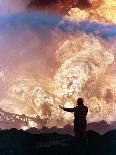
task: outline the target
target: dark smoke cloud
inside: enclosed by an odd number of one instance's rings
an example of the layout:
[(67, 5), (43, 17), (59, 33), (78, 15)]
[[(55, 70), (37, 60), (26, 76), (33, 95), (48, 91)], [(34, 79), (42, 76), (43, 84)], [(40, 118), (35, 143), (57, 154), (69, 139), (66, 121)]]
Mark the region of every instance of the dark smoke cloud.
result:
[(88, 0), (78, 0), (77, 4), (77, 8), (78, 7), (81, 9), (85, 9), (91, 7), (91, 5)]
[(57, 4), (59, 0), (32, 0), (31, 3), (32, 4), (40, 6), (38, 5), (43, 6), (54, 4)]
[(92, 7), (92, 4), (88, 1), (90, 0), (31, 0), (30, 4), (29, 5), (30, 8), (35, 8), (33, 7), (38, 8), (43, 8), (41, 9), (46, 8), (47, 8), (55, 10), (55, 9), (59, 12), (68, 12), (68, 10), (69, 10), (73, 7), (77, 7), (81, 9), (84, 9)]
[(68, 12), (68, 10), (69, 10), (73, 7), (77, 6), (77, 0), (31, 0), (29, 7), (30, 8), (34, 8), (39, 9), (37, 8), (43, 9), (47, 9), (52, 11), (53, 10), (56, 12), (60, 12), (60, 13), (64, 12)]

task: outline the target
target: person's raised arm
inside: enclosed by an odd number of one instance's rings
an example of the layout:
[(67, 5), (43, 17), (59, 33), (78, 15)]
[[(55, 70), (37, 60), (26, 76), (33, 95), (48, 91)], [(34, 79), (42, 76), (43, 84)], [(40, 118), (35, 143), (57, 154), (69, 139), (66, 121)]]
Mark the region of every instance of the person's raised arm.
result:
[(75, 108), (66, 108), (60, 105), (59, 107), (65, 111), (68, 112), (74, 112)]

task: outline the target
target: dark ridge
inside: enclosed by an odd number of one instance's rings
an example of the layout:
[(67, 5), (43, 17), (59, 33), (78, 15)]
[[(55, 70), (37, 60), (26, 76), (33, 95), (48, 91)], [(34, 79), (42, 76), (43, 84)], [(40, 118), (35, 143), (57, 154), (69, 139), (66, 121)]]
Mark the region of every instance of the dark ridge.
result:
[[(64, 128), (58, 128), (55, 126), (54, 126), (50, 128), (48, 128), (44, 126), (40, 129), (34, 128), (27, 129), (26, 131), (32, 133), (32, 134), (47, 133), (52, 133), (56, 132), (60, 134), (63, 133), (63, 134), (67, 134), (74, 135), (73, 126), (72, 127), (69, 123), (68, 125), (64, 126)], [(107, 122), (103, 121), (99, 121), (101, 122), (96, 122), (90, 123), (88, 124), (87, 129), (88, 130), (94, 131), (98, 133), (103, 134), (114, 129), (116, 129), (116, 122), (112, 122), (111, 124), (107, 124)]]
[(115, 155), (116, 153), (116, 140), (115, 142), (116, 136), (116, 130), (111, 131), (103, 135), (101, 135), (96, 132), (92, 131), (88, 131), (88, 144), (82, 143), (83, 142), (78, 142), (73, 136), (66, 134), (51, 133), (31, 134), (25, 131), (21, 130), (13, 129), (8, 130), (0, 131), (0, 155), (48, 155), (48, 154), (53, 155), (71, 155), (75, 154), (80, 155), (106, 155)]

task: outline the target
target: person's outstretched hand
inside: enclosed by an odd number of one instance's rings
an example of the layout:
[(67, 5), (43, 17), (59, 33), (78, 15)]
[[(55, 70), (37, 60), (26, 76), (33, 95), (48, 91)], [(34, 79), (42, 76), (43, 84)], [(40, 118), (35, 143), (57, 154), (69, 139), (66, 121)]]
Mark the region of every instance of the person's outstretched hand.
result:
[(58, 106), (60, 107), (58, 108), (63, 109), (63, 106), (61, 105)]

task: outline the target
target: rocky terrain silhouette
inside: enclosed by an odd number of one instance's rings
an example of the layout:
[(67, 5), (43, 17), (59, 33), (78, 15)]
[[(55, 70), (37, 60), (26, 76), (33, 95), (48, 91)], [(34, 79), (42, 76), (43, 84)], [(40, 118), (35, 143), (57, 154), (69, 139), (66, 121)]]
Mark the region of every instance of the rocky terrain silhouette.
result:
[[(28, 130), (26, 131), (34, 134), (45, 133), (51, 133), (55, 132), (61, 134), (67, 134), (74, 135), (73, 126), (69, 124), (68, 124), (63, 127), (65, 128), (58, 128), (55, 126), (54, 126), (50, 128), (49, 128), (45, 126), (44, 125), (41, 129), (33, 128), (35, 127), (31, 128), (27, 129)], [(87, 130), (91, 130), (100, 133), (98, 134), (103, 134), (111, 130), (112, 130), (116, 129), (116, 123), (115, 121), (110, 124), (109, 125), (106, 121), (102, 120), (104, 121), (96, 122), (88, 123)]]
[(66, 134), (50, 133), (32, 134), (26, 131), (14, 129), (9, 129), (11, 130), (6, 130), (0, 131), (0, 155), (48, 155), (48, 154), (53, 155), (71, 155), (75, 154), (80, 155), (115, 155), (116, 153), (116, 130), (113, 130), (101, 135), (94, 131), (88, 131), (88, 144), (79, 143), (73, 136)]

